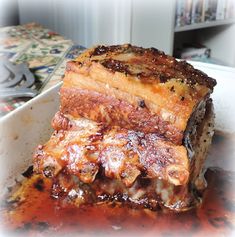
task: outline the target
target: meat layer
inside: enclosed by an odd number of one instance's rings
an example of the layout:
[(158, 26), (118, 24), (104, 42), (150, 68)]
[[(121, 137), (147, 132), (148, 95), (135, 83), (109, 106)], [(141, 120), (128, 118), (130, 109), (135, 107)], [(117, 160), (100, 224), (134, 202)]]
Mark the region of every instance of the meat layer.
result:
[(61, 112), (65, 114), (70, 114), (76, 117), (81, 116), (90, 119), (94, 121), (101, 122), (109, 126), (118, 126), (133, 130), (142, 132), (147, 133), (157, 133), (159, 137), (167, 138), (168, 140), (177, 144), (181, 144), (183, 136), (183, 131), (179, 130), (174, 124), (169, 121), (164, 120), (162, 117), (157, 114), (152, 114), (146, 106), (145, 102), (137, 99), (135, 99), (139, 102), (134, 105), (129, 103), (125, 100), (120, 100), (113, 96), (107, 95), (91, 90), (82, 89), (78, 88), (67, 88), (63, 87), (60, 92), (61, 94)]
[[(50, 140), (44, 146), (39, 146), (35, 153), (34, 160), (34, 170), (38, 173), (43, 173), (46, 177), (53, 178), (54, 182), (54, 186), (52, 191), (54, 196), (67, 195), (68, 197), (74, 194), (77, 204), (104, 201), (124, 201), (130, 204), (131, 206), (146, 207), (153, 209), (163, 206), (178, 211), (186, 210), (194, 206), (197, 202), (198, 198), (195, 191), (202, 188), (202, 168), (213, 133), (213, 122), (214, 116), (211, 101), (208, 101), (206, 105), (199, 108), (200, 113), (195, 114), (195, 119), (198, 124), (194, 126), (194, 130), (188, 131), (188, 136), (191, 136), (192, 144), (177, 145), (162, 138), (153, 133), (146, 133), (138, 132), (117, 127), (112, 127), (83, 118), (75, 118), (69, 115), (64, 115), (58, 112), (51, 123), (55, 131)], [(194, 154), (188, 154), (186, 146), (190, 146)]]
[(131, 186), (139, 175), (143, 176), (147, 178), (158, 178), (175, 185), (182, 185), (188, 183), (189, 173), (189, 161), (187, 156), (187, 152), (184, 146), (178, 146), (164, 140), (156, 135), (151, 133), (147, 134), (130, 130), (123, 129), (119, 127), (108, 127), (83, 118), (73, 118), (57, 113), (52, 123), (56, 130), (49, 141), (43, 146), (39, 146), (35, 154), (34, 167), (36, 171), (42, 172), (49, 177), (56, 176), (60, 171), (65, 170), (69, 174), (77, 175), (81, 181), (85, 183), (92, 183), (95, 179), (98, 172), (103, 169), (106, 177), (120, 180), (127, 186)]
[(54, 180), (52, 190), (52, 197), (63, 200), (64, 198), (72, 202), (77, 206), (84, 204), (90, 204), (104, 202), (116, 202), (136, 208), (147, 208), (153, 210), (158, 210), (162, 208), (167, 208), (176, 211), (182, 211), (196, 206), (199, 200), (195, 198), (194, 193), (190, 190), (189, 185), (174, 186), (174, 185), (159, 179), (152, 179), (144, 178), (139, 176), (135, 181), (131, 187), (127, 187), (120, 180), (107, 178), (101, 173), (98, 174), (96, 180), (90, 184), (83, 183), (75, 176), (69, 176), (65, 173), (61, 172)]

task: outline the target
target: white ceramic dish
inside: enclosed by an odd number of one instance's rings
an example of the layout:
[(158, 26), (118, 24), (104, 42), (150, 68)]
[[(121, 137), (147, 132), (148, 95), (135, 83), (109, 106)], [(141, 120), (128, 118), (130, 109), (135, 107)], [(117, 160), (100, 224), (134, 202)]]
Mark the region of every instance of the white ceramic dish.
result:
[(59, 108), (59, 97), (58, 93), (60, 85), (58, 85), (43, 93), (4, 117), (0, 121), (0, 165), (1, 169), (0, 176), (0, 190), (12, 183), (17, 174), (21, 172), (32, 162), (32, 155), (35, 148), (38, 144), (46, 141), (50, 135), (52, 130), (51, 131), (50, 122), (52, 117)]
[[(58, 92), (60, 85), (58, 85), (43, 93), (21, 107), (4, 117), (0, 121), (0, 166), (1, 170), (0, 175), (0, 190), (2, 190), (9, 185), (11, 185), (15, 178), (31, 164), (32, 160), (32, 154), (37, 144), (45, 142), (49, 137), (51, 133), (50, 120), (59, 108), (59, 96)], [(212, 96), (214, 101), (216, 117), (216, 129), (235, 134), (235, 68), (230, 68), (200, 63), (191, 62), (195, 67), (203, 71), (212, 77), (216, 79), (218, 83)]]

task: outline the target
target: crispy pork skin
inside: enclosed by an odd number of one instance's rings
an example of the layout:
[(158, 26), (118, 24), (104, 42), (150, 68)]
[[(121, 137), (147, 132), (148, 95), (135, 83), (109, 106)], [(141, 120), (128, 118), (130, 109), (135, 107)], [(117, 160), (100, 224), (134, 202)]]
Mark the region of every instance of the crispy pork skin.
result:
[(185, 62), (179, 62), (175, 59), (153, 48), (146, 49), (129, 45), (123, 45), (119, 46), (99, 46), (87, 51), (75, 60), (68, 63), (61, 92), (61, 111), (75, 116), (80, 115), (96, 121), (119, 126), (144, 132), (155, 132), (177, 144), (181, 144), (183, 139), (183, 135), (193, 112), (201, 101), (207, 100), (216, 83), (214, 79), (210, 78), (206, 75)]

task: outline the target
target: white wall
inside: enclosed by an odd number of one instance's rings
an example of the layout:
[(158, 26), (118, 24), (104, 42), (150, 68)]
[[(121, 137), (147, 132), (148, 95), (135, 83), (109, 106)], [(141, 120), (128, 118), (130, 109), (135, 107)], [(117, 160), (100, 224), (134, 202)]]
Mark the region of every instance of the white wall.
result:
[(60, 0), (62, 1), (54, 0), (42, 0), (38, 1), (26, 0), (19, 0), (20, 22), (25, 23), (34, 21), (52, 29), (82, 45), (88, 47), (95, 44), (112, 44), (130, 42), (131, 14), (131, 0)]
[(96, 44), (110, 44), (131, 43), (146, 47), (156, 47), (168, 53), (172, 53), (173, 32), (172, 29), (174, 22), (174, 9), (175, 0), (167, 0), (163, 1), (159, 0), (59, 0), (42, 0), (38, 1), (26, 0), (19, 0), (20, 18), (21, 23), (25, 23), (34, 21), (52, 29), (65, 36), (86, 47)]
[(224, 63), (229, 66), (235, 67), (235, 24), (230, 25), (226, 26), (214, 27), (210, 28), (201, 30), (201, 31), (198, 38), (201, 43), (204, 44), (211, 49), (211, 57), (220, 60)]
[(0, 27), (12, 25), (17, 25), (18, 23), (18, 4), (17, 0), (0, 0)]
[(168, 54), (172, 54), (173, 48), (174, 30), (173, 32), (174, 27), (175, 13), (175, 0), (163, 0), (165, 1), (157, 0), (133, 0), (132, 31), (132, 35), (131, 39), (132, 43), (137, 45), (141, 45), (145, 47), (155, 47), (162, 50)]

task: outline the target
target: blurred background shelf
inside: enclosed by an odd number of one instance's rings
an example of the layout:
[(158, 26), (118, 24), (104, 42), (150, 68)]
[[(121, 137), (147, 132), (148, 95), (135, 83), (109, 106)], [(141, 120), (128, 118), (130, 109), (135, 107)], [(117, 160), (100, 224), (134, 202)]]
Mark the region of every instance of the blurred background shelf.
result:
[(175, 27), (174, 33), (175, 32), (179, 32), (193, 30), (205, 28), (220, 26), (225, 25), (233, 24), (235, 23), (235, 19), (226, 19), (222, 20), (218, 20), (205, 22), (199, 23), (189, 24), (191, 25), (179, 26)]
[[(235, 0), (175, 0), (175, 22), (174, 29), (173, 50), (172, 55), (184, 58), (184, 55), (187, 55), (186, 59), (190, 59), (190, 51), (194, 60), (235, 67), (235, 44), (233, 43), (235, 40)], [(200, 51), (200, 44), (203, 49), (204, 48), (208, 49), (209, 54), (205, 55), (201, 54), (201, 58), (195, 53)], [(197, 44), (199, 48), (195, 47)]]

